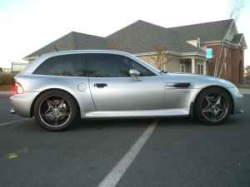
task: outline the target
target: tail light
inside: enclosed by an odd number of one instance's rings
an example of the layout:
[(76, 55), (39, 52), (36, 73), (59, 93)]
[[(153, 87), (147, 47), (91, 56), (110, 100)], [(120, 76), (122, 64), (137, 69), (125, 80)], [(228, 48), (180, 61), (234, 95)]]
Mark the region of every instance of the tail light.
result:
[(24, 92), (24, 90), (21, 84), (19, 83), (15, 83), (15, 92), (16, 94), (20, 94)]

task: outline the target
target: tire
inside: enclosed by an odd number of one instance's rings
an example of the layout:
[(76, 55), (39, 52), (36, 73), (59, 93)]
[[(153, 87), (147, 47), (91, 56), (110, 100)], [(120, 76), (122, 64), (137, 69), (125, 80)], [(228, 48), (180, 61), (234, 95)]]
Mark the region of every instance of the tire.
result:
[(44, 93), (38, 97), (34, 105), (34, 116), (39, 125), (43, 128), (50, 131), (62, 131), (66, 129), (74, 123), (79, 117), (79, 113), (78, 106), (74, 98), (66, 92), (58, 90), (52, 90)]
[(196, 118), (200, 121), (208, 125), (218, 125), (222, 123), (228, 119), (231, 113), (232, 109), (232, 100), (229, 94), (223, 88), (213, 87), (212, 88), (208, 88), (202, 91), (198, 96), (195, 102), (194, 109), (194, 113)]

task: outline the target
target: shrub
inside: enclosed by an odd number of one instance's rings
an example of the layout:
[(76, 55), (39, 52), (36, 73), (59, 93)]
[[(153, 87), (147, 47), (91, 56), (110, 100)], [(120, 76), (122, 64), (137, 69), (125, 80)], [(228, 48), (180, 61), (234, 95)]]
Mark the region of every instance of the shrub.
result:
[(14, 82), (14, 78), (15, 74), (11, 73), (8, 73), (0, 72), (0, 86), (5, 85), (13, 85), (15, 81)]

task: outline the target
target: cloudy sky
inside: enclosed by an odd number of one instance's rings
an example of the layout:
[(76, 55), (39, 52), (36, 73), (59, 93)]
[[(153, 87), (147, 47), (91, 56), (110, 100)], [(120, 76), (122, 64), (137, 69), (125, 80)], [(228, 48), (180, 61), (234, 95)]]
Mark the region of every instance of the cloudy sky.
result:
[[(0, 67), (10, 67), (12, 61), (20, 61), (25, 56), (54, 40), (72, 31), (76, 31), (101, 36), (106, 36), (119, 29), (139, 19), (166, 27), (170, 27), (197, 23), (228, 19), (233, 5), (234, 0), (211, 0), (207, 1), (195, 0), (182, 1), (184, 0), (122, 0), (91, 0), (0, 0)], [(250, 26), (249, 22), (250, 14), (250, 0), (246, 0), (245, 6), (237, 22), (239, 32), (243, 32), (250, 47)], [(245, 50), (245, 64), (250, 66), (250, 50)]]

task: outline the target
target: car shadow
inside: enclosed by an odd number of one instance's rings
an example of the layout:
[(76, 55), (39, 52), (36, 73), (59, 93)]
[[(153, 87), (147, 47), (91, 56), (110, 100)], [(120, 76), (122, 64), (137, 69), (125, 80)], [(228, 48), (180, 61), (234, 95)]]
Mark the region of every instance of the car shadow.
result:
[(97, 130), (101, 130), (111, 128), (123, 128), (121, 129), (128, 128), (139, 128), (146, 127), (155, 120), (154, 118), (140, 119), (128, 119), (121, 118), (117, 119), (84, 119), (80, 120), (72, 125), (73, 126), (68, 129), (71, 131), (73, 131), (81, 129), (88, 130), (93, 130), (93, 129)]
[[(146, 127), (155, 120), (154, 118), (140, 119), (124, 119), (120, 118), (118, 119), (85, 119), (79, 120), (73, 124), (63, 132), (86, 131), (95, 130), (100, 130), (116, 128), (124, 129), (127, 128), (144, 128)], [(47, 133), (49, 132), (54, 133), (52, 132), (44, 129), (38, 125), (34, 118), (29, 121), (14, 125), (12, 127), (8, 127), (8, 129), (10, 129), (13, 131), (18, 132)]]
[(180, 126), (178, 127), (187, 126), (202, 126), (206, 127), (221, 126), (228, 126), (237, 125), (240, 119), (238, 117), (234, 116), (230, 116), (229, 119), (222, 123), (218, 125), (211, 125), (201, 122), (194, 118), (186, 117), (174, 117), (164, 118), (160, 118), (159, 117), (160, 121), (158, 126), (164, 127), (168, 127), (172, 126), (175, 127)]
[[(76, 122), (69, 128), (62, 132), (86, 131), (95, 130), (99, 131), (103, 130), (115, 128), (117, 129), (136, 128), (145, 128), (155, 121), (158, 121), (157, 125), (158, 127), (169, 128), (169, 127), (174, 128), (184, 127), (197, 126), (204, 126), (209, 127), (209, 125), (204, 124), (188, 117), (166, 117), (162, 118), (156, 118), (136, 119), (138, 118), (130, 119), (125, 118), (113, 119), (83, 119)], [(28, 122), (23, 122), (23, 124), (21, 125), (15, 125), (9, 128), (11, 128), (17, 132), (24, 132), (22, 131), (29, 132), (46, 133), (50, 132), (42, 128), (38, 125), (34, 119), (33, 119)], [(237, 124), (240, 119), (236, 118), (238, 117), (231, 116), (227, 121), (220, 125), (220, 126), (237, 125)]]

